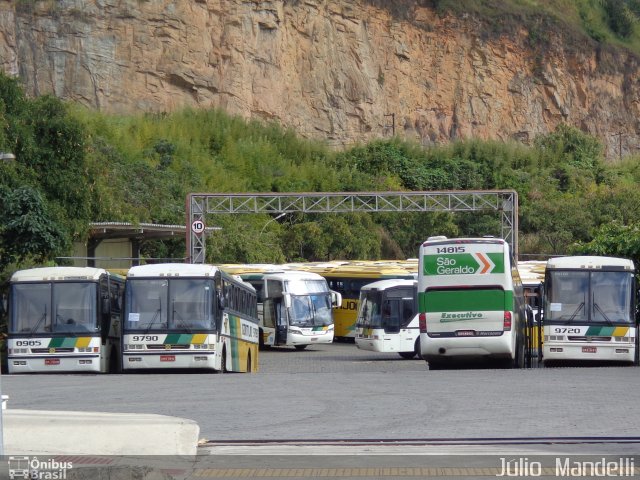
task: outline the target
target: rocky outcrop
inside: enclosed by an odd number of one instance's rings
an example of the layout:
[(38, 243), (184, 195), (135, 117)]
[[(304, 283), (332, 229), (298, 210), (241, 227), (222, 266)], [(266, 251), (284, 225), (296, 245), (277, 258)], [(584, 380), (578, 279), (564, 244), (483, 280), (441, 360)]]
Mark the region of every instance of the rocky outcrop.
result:
[(247, 118), (275, 120), (305, 136), (343, 145), (394, 134), (414, 138), (426, 145), (462, 137), (531, 140), (538, 134), (549, 132), (560, 122), (570, 123), (601, 138), (609, 159), (640, 151), (640, 72), (635, 57), (624, 53), (604, 53), (585, 39), (580, 48), (567, 48), (560, 37), (547, 42), (545, 49), (530, 48), (531, 33), (522, 28), (507, 35), (485, 35), (482, 26), (471, 19), (441, 17), (420, 2), (408, 2), (400, 17), (380, 3), (357, 0), (182, 0), (0, 0), (0, 63), (5, 72), (20, 77), (30, 95), (49, 93), (105, 111), (118, 113), (171, 111), (184, 106), (219, 107)]

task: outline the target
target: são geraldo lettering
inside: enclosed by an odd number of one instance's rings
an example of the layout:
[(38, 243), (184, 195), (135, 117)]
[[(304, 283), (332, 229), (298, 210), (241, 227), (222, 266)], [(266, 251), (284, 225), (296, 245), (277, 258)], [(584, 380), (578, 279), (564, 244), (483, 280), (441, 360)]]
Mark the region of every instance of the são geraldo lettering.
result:
[(473, 267), (469, 266), (456, 266), (456, 260), (450, 258), (446, 258), (439, 257), (437, 260), (437, 274), (442, 275), (467, 274), (472, 274), (476, 271)]

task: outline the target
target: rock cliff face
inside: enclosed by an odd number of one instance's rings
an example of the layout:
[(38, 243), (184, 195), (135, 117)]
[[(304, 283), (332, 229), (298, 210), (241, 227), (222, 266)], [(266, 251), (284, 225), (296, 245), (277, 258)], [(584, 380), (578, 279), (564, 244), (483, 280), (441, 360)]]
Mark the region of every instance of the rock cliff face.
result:
[(565, 48), (562, 39), (551, 39), (543, 51), (529, 47), (531, 35), (523, 29), (508, 36), (486, 35), (482, 26), (470, 19), (442, 18), (420, 2), (408, 2), (400, 17), (383, 4), (359, 0), (23, 0), (0, 0), (0, 63), (5, 72), (20, 77), (30, 95), (48, 93), (109, 112), (170, 111), (184, 106), (221, 108), (244, 117), (276, 120), (305, 136), (328, 140), (331, 144), (342, 145), (395, 134), (415, 138), (425, 144), (472, 137), (531, 141), (537, 134), (552, 131), (559, 122), (572, 124), (602, 139), (609, 159), (640, 151), (640, 68), (631, 55), (604, 53), (586, 41), (578, 48)]

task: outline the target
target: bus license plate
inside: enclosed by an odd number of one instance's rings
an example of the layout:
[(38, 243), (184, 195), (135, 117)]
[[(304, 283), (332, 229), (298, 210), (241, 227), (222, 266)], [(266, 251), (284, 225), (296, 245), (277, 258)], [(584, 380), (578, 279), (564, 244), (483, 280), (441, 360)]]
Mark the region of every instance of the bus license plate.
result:
[(45, 365), (59, 365), (60, 363), (60, 359), (45, 359)]
[(175, 355), (161, 355), (160, 357), (160, 361), (163, 362), (174, 362), (175, 360)]
[(475, 331), (471, 330), (458, 330), (460, 331), (456, 331), (456, 336), (475, 336)]
[(582, 348), (582, 352), (585, 353), (597, 353), (597, 347), (589, 346), (583, 346)]

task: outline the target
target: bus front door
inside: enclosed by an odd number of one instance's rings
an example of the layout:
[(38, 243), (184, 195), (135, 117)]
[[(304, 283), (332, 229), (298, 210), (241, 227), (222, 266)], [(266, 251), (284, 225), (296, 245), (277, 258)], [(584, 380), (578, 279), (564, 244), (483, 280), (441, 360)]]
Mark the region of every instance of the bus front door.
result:
[(276, 302), (275, 306), (276, 314), (275, 342), (275, 345), (287, 345), (288, 323), (287, 319), (286, 310), (287, 310), (281, 302)]

